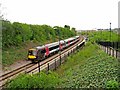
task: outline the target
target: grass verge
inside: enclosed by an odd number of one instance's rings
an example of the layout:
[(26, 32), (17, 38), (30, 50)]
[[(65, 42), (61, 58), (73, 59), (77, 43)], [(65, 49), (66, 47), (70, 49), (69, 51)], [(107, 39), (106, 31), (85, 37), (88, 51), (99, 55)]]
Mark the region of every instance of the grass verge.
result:
[(17, 61), (22, 60), (26, 60), (27, 58), (28, 49), (36, 46), (40, 44), (37, 42), (32, 42), (28, 41), (30, 42), (25, 42), (20, 46), (16, 47), (12, 47), (5, 50), (2, 50), (2, 61), (3, 69), (5, 69), (3, 68), (12, 64)]
[(55, 88), (57, 84), (59, 81), (58, 75), (55, 73), (50, 71), (49, 74), (45, 74), (44, 72), (41, 72), (37, 74), (31, 75), (26, 74), (22, 74), (15, 79), (11, 81), (11, 83), (6, 87), (13, 89), (11, 90), (16, 89), (14, 90), (21, 88), (31, 89), (32, 90), (32, 88)]
[[(107, 55), (106, 53), (99, 49), (99, 48), (96, 44), (92, 44), (89, 42), (81, 51), (76, 54), (72, 56), (68, 57), (68, 58), (67, 62), (60, 67), (60, 68), (55, 72), (59, 74), (62, 81), (58, 86), (58, 87), (63, 88), (96, 88), (116, 88), (120, 87), (118, 85), (118, 63), (117, 59), (116, 59), (112, 57)], [(113, 84), (114, 82), (117, 83), (117, 84)], [(112, 83), (109, 82), (112, 81)]]

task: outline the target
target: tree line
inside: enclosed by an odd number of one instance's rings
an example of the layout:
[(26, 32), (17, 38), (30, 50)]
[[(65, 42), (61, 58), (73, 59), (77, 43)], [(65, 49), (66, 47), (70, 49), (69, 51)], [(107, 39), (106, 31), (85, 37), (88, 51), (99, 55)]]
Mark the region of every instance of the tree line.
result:
[[(58, 40), (59, 36), (61, 38), (59, 39), (64, 39), (75, 35), (76, 34), (75, 29), (75, 28), (70, 29), (70, 26), (66, 25), (64, 27), (56, 26), (52, 27), (48, 25), (35, 25), (23, 23), (15, 22), (11, 23), (11, 22), (6, 20), (2, 20), (2, 48), (5, 49), (3, 48), (8, 48), (12, 46), (18, 46), (22, 44), (23, 42), (30, 41), (35, 41), (40, 42), (41, 45), (45, 43), (46, 41), (50, 41), (50, 40), (54, 41)], [(56, 28), (58, 29), (53, 29)]]

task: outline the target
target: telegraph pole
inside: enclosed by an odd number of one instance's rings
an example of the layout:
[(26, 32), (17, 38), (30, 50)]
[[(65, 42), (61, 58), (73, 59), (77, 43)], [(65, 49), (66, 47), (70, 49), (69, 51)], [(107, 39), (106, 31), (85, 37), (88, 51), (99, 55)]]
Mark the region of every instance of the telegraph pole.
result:
[(60, 62), (60, 66), (61, 64), (61, 50), (60, 39), (60, 30), (58, 29), (59, 41), (59, 48), (60, 52), (59, 50)]
[(110, 44), (109, 42), (110, 54), (108, 55), (111, 55), (111, 45), (112, 47), (111, 42), (111, 21), (110, 23)]
[(102, 41), (102, 28), (101, 30), (101, 43)]
[(110, 45), (111, 43), (111, 22), (110, 24)]
[(59, 29), (55, 27), (54, 30), (56, 30), (59, 37), (59, 51), (60, 61), (60, 65), (61, 63), (61, 54), (60, 41), (60, 30)]

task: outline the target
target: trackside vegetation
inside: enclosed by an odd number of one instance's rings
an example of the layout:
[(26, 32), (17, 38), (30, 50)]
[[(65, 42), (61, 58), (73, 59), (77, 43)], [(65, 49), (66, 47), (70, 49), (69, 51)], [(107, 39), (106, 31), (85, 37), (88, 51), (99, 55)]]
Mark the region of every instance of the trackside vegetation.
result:
[[(82, 32), (78, 34), (84, 35), (89, 37), (89, 39), (92, 43), (101, 42), (112, 42), (110, 43), (115, 42), (119, 42), (120, 43), (120, 34), (116, 34), (118, 33), (114, 31), (110, 31), (112, 32), (105, 30), (103, 30), (101, 31), (86, 32)], [(117, 46), (117, 43), (114, 43), (114, 47), (116, 50)], [(119, 43), (118, 45), (118, 49), (120, 52), (120, 45)]]
[(60, 80), (57, 74), (53, 72), (49, 71), (49, 74), (45, 74), (44, 72), (41, 72), (37, 74), (31, 75), (26, 74), (22, 74), (15, 79), (6, 87), (11, 88), (14, 90), (15, 89), (16, 90), (16, 88), (20, 89), (20, 88), (24, 89), (23, 88), (29, 89), (36, 88), (55, 88), (60, 81)]
[[(117, 34), (117, 32), (110, 31), (112, 32), (104, 30), (102, 31), (95, 31), (91, 32), (93, 31), (89, 32), (84, 32), (84, 31), (78, 34), (85, 35), (87, 35), (89, 38), (91, 42), (101, 41), (105, 41), (108, 42), (106, 41), (113, 42), (118, 42), (119, 39), (120, 41), (120, 35)], [(111, 35), (111, 39), (110, 37)]]
[(117, 90), (115, 89), (119, 89), (120, 82), (119, 84), (118, 79), (118, 60), (115, 58), (108, 55), (103, 51), (99, 48), (97, 44), (93, 44), (89, 41), (81, 50), (79, 50), (74, 54), (68, 57), (65, 63), (60, 66), (56, 71), (50, 71), (50, 73), (49, 74), (45, 74), (44, 72), (39, 73), (41, 74), (29, 75), (25, 74), (18, 77), (10, 81), (12, 82), (6, 87), (11, 88), (49, 88), (101, 88), (112, 89), (110, 88)]
[(62, 82), (57, 86), (64, 88), (117, 88), (117, 89), (119, 88), (118, 81), (118, 71), (119, 67), (118, 64), (118, 60), (112, 57), (107, 55), (106, 53), (99, 49), (99, 47), (95, 44), (87, 43), (87, 44), (81, 51), (76, 54), (69, 57), (68, 58), (67, 62), (56, 71), (60, 76), (62, 80)]
[[(54, 42), (59, 40), (59, 36), (60, 34), (60, 39), (65, 39), (76, 35), (75, 28), (70, 29), (70, 26), (66, 25), (64, 27), (56, 26), (52, 27), (48, 25), (35, 25), (23, 23), (15, 22), (11, 23), (10, 21), (2, 20), (2, 58), (3, 56), (2, 61), (2, 63), (4, 66), (9, 65), (15, 62), (15, 61), (22, 60), (26, 59), (28, 49), (36, 46), (45, 45), (43, 44)], [(54, 29), (55, 27), (56, 29), (56, 30)]]
[[(23, 42), (30, 41), (38, 41), (40, 45), (45, 43), (48, 39), (48, 41), (50, 40), (55, 41), (58, 37), (58, 30), (60, 30), (60, 35), (61, 39), (67, 38), (75, 35), (75, 34), (74, 30), (70, 30), (70, 27), (60, 27), (58, 26), (52, 27), (48, 25), (34, 25), (23, 23), (16, 22), (10, 23), (12, 22), (3, 20), (2, 23), (2, 48), (5, 49), (8, 47), (14, 46), (18, 46), (22, 44)], [(55, 28), (59, 29), (57, 30), (53, 29)]]

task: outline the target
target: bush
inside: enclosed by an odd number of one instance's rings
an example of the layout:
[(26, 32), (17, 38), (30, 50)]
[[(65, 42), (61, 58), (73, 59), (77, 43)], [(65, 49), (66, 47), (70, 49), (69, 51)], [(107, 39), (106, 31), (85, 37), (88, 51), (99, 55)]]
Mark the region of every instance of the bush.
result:
[(46, 41), (50, 41), (50, 39), (52, 43), (53, 42), (57, 40), (58, 40), (58, 38), (56, 39), (57, 36), (59, 36), (58, 33), (58, 29), (59, 31), (61, 40), (62, 39), (64, 39), (70, 37), (75, 36), (75, 31), (61, 27), (56, 26), (57, 28), (57, 30), (53, 30), (55, 29), (48, 25), (33, 25), (22, 23), (17, 22), (11, 23), (10, 21), (2, 20), (2, 46), (3, 49), (8, 48), (12, 46), (16, 46), (21, 45), (22, 42), (32, 41), (33, 40), (38, 40), (36, 41), (43, 43), (41, 44), (45, 44)]
[(34, 88), (52, 88), (56, 87), (56, 86), (59, 82), (60, 80), (57, 74), (53, 72), (49, 71), (48, 75), (47, 73), (46, 75), (44, 72), (37, 73), (39, 74), (30, 75), (26, 74), (23, 74), (19, 76), (10, 82), (7, 86), (9, 88), (14, 88), (12, 89), (19, 88), (29, 88), (27, 89)]
[(107, 81), (106, 86), (106, 88), (111, 89), (111, 88), (118, 89), (119, 87), (119, 86), (118, 82), (114, 80), (109, 80), (111, 81)]
[[(62, 81), (61, 82), (58, 87), (63, 88), (106, 88), (106, 81), (113, 80), (117, 80), (118, 78), (118, 63), (117, 59), (111, 57), (101, 50), (99, 48), (96, 44), (92, 44), (91, 42), (87, 42), (85, 46), (86, 47), (83, 47), (81, 51), (76, 54), (69, 57), (68, 56), (68, 60), (65, 63), (65, 64), (60, 67), (57, 71), (58, 72), (60, 76)], [(112, 86), (113, 86), (118, 88), (116, 82), (114, 85), (114, 82)]]

